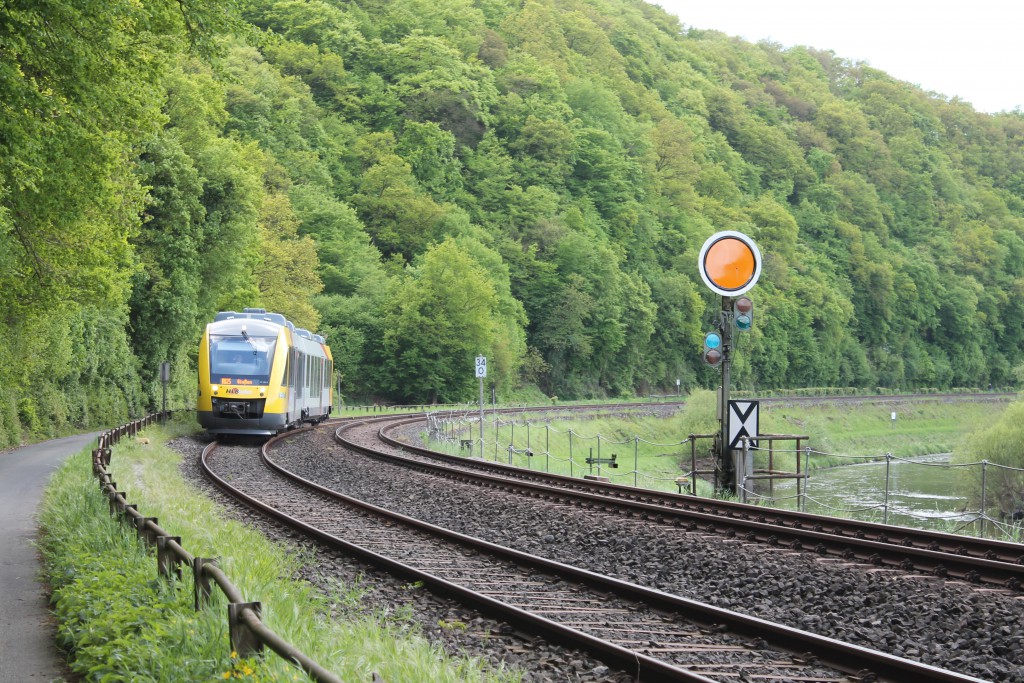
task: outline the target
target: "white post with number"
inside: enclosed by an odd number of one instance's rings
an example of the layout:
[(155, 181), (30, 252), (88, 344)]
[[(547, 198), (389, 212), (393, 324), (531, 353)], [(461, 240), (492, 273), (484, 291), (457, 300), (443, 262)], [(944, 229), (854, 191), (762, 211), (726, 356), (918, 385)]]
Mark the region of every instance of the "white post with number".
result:
[(487, 360), (485, 356), (477, 356), (475, 362), (475, 372), (476, 376), (479, 380), (480, 414), (480, 457), (484, 458), (484, 380), (487, 375)]

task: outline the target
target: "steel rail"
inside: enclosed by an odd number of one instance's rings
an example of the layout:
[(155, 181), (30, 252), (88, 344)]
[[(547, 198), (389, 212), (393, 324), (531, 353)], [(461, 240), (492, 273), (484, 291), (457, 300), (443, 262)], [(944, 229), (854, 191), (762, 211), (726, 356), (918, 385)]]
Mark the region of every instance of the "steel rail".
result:
[[(537, 495), (562, 496), (598, 505), (613, 506), (665, 517), (679, 523), (702, 525), (703, 530), (789, 548), (948, 578), (999, 586), (1018, 591), (1024, 586), (1024, 545), (1015, 543), (824, 516), (638, 488), (617, 484), (551, 474), (478, 459), (453, 456), (410, 444), (388, 436), (388, 431), (423, 420), (417, 417), (405, 416), (378, 430), (378, 438), (387, 445), (428, 458), (457, 466), (460, 470), (408, 458), (357, 444), (341, 435), (342, 431), (356, 427), (357, 423), (349, 423), (337, 429), (335, 438), (343, 447), (375, 457), (390, 459), (443, 476), (486, 481), (494, 485), (528, 490)], [(486, 470), (495, 474), (467, 473), (466, 468)], [(377, 417), (374, 422), (387, 421)]]
[[(251, 638), (264, 645), (283, 658), (304, 671), (315, 681), (322, 683), (342, 683), (339, 677), (327, 669), (265, 625), (261, 619), (260, 603), (246, 603), (240, 591), (215, 563), (206, 563), (201, 565), (201, 571), (213, 578), (230, 602), (229, 607), (229, 621), (231, 625), (231, 642), (245, 642)], [(207, 470), (207, 459), (219, 445), (219, 441), (212, 441), (203, 451), (200, 457), (200, 464), (214, 482), (219, 484), (221, 480)], [(238, 622), (243, 622), (246, 628), (242, 629), (234, 627)]]
[[(824, 664), (855, 676), (873, 675), (884, 681), (981, 681), (972, 677), (705, 604), (480, 540), (384, 509), (336, 492), (288, 471), (270, 458), (269, 451), (285, 434), (268, 441), (262, 449), (263, 461), (282, 476), (308, 489), (407, 526), (499, 557), (505, 560), (639, 601), (657, 610), (679, 613), (698, 622), (724, 624), (733, 633), (760, 638), (784, 651), (797, 654), (810, 652)], [(219, 487), (290, 526), (392, 572), (412, 578), (518, 625), (528, 625), (555, 640), (584, 648), (648, 681), (665, 680), (707, 681), (711, 679), (614, 644), (491, 598), (318, 529), (249, 496), (217, 477)]]

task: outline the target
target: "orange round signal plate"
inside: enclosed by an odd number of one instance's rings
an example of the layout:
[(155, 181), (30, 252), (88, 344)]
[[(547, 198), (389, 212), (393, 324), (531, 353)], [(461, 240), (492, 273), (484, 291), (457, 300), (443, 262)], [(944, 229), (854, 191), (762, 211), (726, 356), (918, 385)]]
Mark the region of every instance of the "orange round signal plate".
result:
[(708, 239), (701, 251), (699, 264), (702, 277), (707, 285), (714, 291), (724, 296), (737, 295), (749, 290), (756, 282), (760, 274), (761, 264), (760, 253), (753, 241), (744, 234), (732, 231), (718, 233)]

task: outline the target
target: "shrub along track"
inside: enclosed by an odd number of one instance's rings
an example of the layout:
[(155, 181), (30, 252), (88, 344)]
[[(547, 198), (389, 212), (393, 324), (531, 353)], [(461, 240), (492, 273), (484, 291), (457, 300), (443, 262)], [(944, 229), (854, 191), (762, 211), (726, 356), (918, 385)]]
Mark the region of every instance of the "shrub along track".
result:
[[(506, 492), (501, 487), (448, 480), (438, 486), (436, 475), (421, 474), (411, 479), (401, 472), (409, 468), (339, 449), (323, 431), (306, 435), (274, 456), (288, 467), (331, 488), (467, 534), (681, 596), (693, 598), (770, 620), (993, 681), (1024, 681), (1024, 601), (1018, 591), (980, 586), (947, 578), (807, 552), (712, 533), (702, 526), (692, 530), (675, 525), (668, 515), (656, 513), (621, 515), (612, 501), (579, 504), (557, 497), (541, 498)], [(379, 450), (397, 450), (379, 443), (376, 426), (353, 438)]]
[[(493, 547), (470, 557), (468, 538), (452, 541), (413, 541), (420, 533), (404, 529), (395, 537), (391, 527), (397, 522), (368, 522), (365, 511), (357, 514), (337, 511), (334, 503), (319, 501), (311, 508), (309, 490), (276, 491), (285, 486), (281, 481), (268, 479), (269, 471), (256, 467), (251, 461), (239, 464), (229, 457), (226, 477), (280, 506), (290, 508), (296, 517), (317, 519), (318, 535), (362, 538), (363, 550), (350, 549), (383, 563), (370, 549), (401, 560), (397, 571), (407, 573), (411, 564), (429, 572), (413, 578), (456, 594), (478, 606), (493, 609), (499, 603), (516, 605), (502, 617), (560, 640), (572, 637), (576, 642), (601, 653), (602, 658), (641, 673), (641, 680), (718, 680), (735, 677), (769, 680), (843, 680), (841, 676), (793, 653), (809, 651), (850, 674), (866, 668), (878, 673), (882, 680), (971, 680), (963, 676), (891, 656), (695, 603), (685, 598), (663, 594), (524, 554)], [(321, 480), (329, 471), (338, 474), (334, 457), (318, 454), (309, 441), (318, 437), (301, 434), (275, 447), (274, 459), (289, 462), (314, 460), (314, 471)], [(389, 471), (390, 484), (437, 500), (453, 487), (451, 483), (402, 468)], [(520, 498), (505, 495), (490, 499), (488, 513), (504, 520), (507, 506), (521, 505)], [(788, 654), (776, 648), (765, 651), (766, 640), (789, 650)], [(449, 517), (459, 511), (448, 507)], [(382, 511), (372, 511), (371, 517), (378, 517)], [(577, 556), (571, 564), (585, 562)], [(538, 612), (552, 618), (536, 618)]]

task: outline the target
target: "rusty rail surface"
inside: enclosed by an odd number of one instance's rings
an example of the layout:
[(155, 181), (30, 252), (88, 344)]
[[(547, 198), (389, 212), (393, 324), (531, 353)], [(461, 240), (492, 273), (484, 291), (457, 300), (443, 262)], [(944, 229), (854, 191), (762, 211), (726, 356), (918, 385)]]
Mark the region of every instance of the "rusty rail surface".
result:
[(218, 566), (218, 559), (193, 556), (181, 545), (181, 537), (171, 535), (159, 525), (157, 518), (143, 515), (136, 504), (128, 504), (125, 492), (119, 491), (108, 468), (111, 460), (112, 448), (123, 436), (133, 437), (146, 427), (167, 417), (168, 413), (155, 413), (99, 435), (97, 447), (92, 451), (92, 471), (99, 481), (100, 489), (108, 498), (111, 516), (120, 514), (123, 520), (136, 529), (139, 538), (156, 547), (159, 576), (182, 578), (182, 563), (192, 567), (195, 611), (199, 611), (209, 604), (214, 583), (228, 599), (228, 623), (231, 649), (243, 658), (261, 654), (265, 646), (286, 661), (302, 669), (310, 678), (319, 683), (342, 683), (342, 679), (322, 666), (261, 622), (262, 607), (260, 602), (245, 601), (241, 592)]

